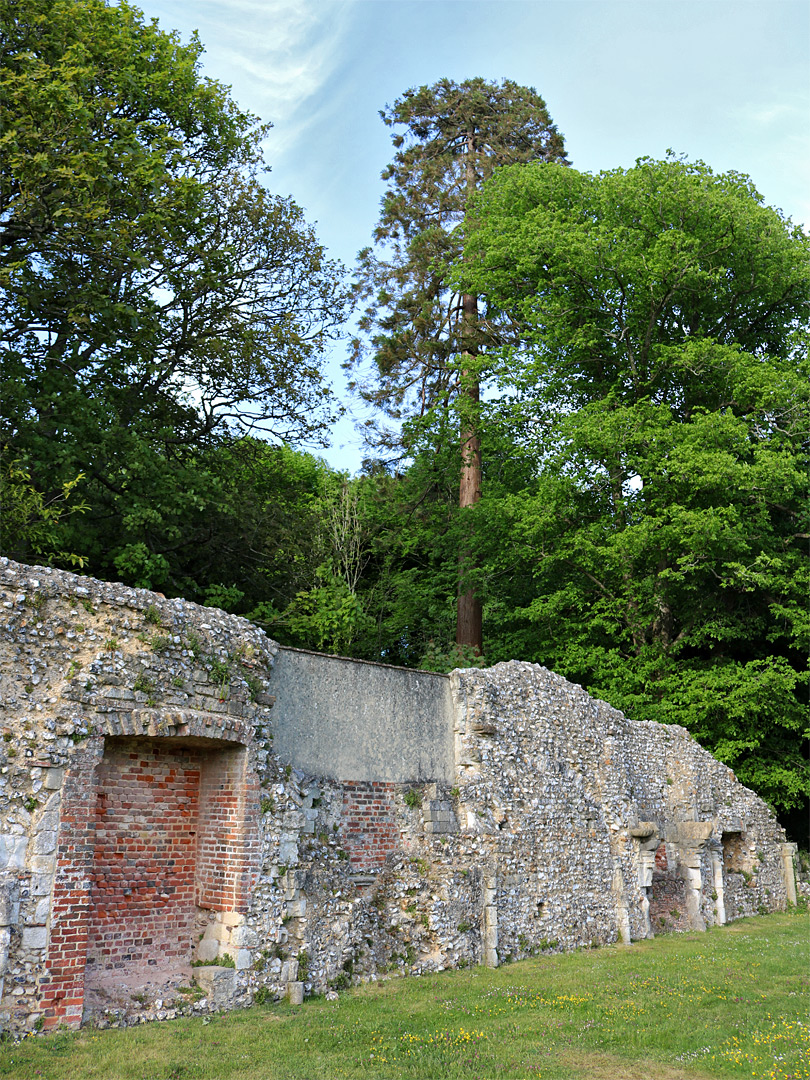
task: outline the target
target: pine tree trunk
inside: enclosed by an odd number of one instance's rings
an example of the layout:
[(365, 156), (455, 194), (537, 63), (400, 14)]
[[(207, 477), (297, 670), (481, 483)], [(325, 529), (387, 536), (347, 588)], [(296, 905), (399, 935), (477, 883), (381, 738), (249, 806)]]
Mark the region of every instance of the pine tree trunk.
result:
[[(466, 569), (470, 561), (470, 550), (463, 546), (459, 556), (459, 591), (457, 605), (457, 626), (456, 641), (459, 646), (472, 646), (479, 655), (482, 651), (482, 607), (472, 589), (465, 588)], [(480, 500), (482, 478), (480, 441), (477, 431), (471, 426), (461, 431), (461, 468), (459, 502), (460, 510), (474, 505)], [(474, 323), (477, 318), (477, 303), (475, 295), (463, 295), (463, 317), (465, 321)], [(465, 391), (473, 402), (479, 402), (479, 385), (476, 379)]]

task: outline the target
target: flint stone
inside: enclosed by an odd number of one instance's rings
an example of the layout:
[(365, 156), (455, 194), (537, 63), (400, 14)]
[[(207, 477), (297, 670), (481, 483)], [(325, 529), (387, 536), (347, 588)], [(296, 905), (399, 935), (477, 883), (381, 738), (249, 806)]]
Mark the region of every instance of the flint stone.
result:
[(28, 838), (11, 834), (0, 834), (0, 869), (24, 869)]

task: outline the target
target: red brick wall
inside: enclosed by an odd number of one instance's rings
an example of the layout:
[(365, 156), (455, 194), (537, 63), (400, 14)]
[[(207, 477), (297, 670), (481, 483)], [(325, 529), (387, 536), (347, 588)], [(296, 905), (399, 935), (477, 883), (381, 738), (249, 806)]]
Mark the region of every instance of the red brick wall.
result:
[(255, 774), (247, 769), (247, 749), (241, 744), (201, 744), (172, 739), (136, 737), (102, 738), (89, 738), (66, 773), (62, 797), (49, 943), (40, 986), (45, 1029), (64, 1024), (75, 1026), (81, 1023), (86, 975), (92, 980), (92, 971), (114, 969), (126, 963), (162, 959), (191, 960), (194, 924), (199, 906), (214, 910), (245, 910), (257, 870), (259, 847), (259, 788)]
[(207, 753), (196, 748), (165, 744), (161, 740), (109, 739), (97, 773), (94, 862), (87, 961), (108, 969), (153, 957), (190, 959), (195, 907), (195, 874), (200, 776)]
[(341, 836), (353, 867), (359, 870), (377, 868), (384, 864), (387, 854), (401, 847), (401, 836), (395, 821), (392, 798), (399, 789), (399, 785), (381, 782), (355, 782), (343, 782), (343, 817)]
[(82, 1020), (93, 858), (94, 772), (103, 752), (104, 740), (95, 736), (86, 741), (83, 752), (66, 772), (63, 788), (57, 846), (56, 873), (52, 901), (50, 933), (44, 971), (39, 980), (39, 993), (45, 1030), (64, 1024), (75, 1028)]
[(245, 749), (238, 746), (220, 751), (210, 759), (202, 775), (200, 791), (199, 842), (197, 865), (197, 903), (202, 907), (213, 910), (243, 910), (247, 902), (246, 862), (250, 861), (248, 850), (251, 826), (256, 817), (257, 808), (248, 810), (245, 782)]
[(670, 930), (690, 929), (686, 913), (685, 882), (678, 872), (677, 866), (670, 866), (666, 854), (666, 845), (661, 843), (656, 852), (655, 867), (652, 879), (649, 914), (653, 930), (657, 934)]

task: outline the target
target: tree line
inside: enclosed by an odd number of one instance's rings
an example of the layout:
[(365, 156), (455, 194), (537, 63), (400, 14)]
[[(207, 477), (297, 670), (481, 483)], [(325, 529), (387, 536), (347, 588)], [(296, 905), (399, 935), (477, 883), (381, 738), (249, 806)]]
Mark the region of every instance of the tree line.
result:
[[(673, 156), (595, 175), (575, 170), (542, 98), (531, 88), (476, 79), (411, 89), (380, 115), (393, 132), (394, 151), (372, 245), (361, 251), (351, 279), (327, 254), (296, 204), (267, 190), (260, 147), (266, 128), (200, 72), (200, 42), (182, 43), (128, 5), (93, 0), (0, 0), (0, 264), (2, 553), (30, 562), (46, 562), (221, 607), (255, 620), (282, 643), (434, 670), (519, 658), (544, 664), (636, 718), (682, 724), (782, 812), (800, 806), (810, 790), (807, 763), (807, 312), (810, 259), (805, 233), (762, 200), (748, 177)], [(322, 365), (353, 304), (362, 314), (347, 363), (352, 389), (375, 408), (363, 470), (352, 478), (299, 447), (324, 441), (340, 405), (327, 388)]]

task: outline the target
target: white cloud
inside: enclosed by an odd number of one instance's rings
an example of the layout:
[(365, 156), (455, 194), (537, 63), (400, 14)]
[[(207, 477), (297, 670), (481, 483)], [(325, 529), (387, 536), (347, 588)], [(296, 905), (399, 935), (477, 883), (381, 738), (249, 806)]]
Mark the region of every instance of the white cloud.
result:
[(277, 157), (302, 135), (303, 128), (312, 122), (307, 107), (332, 74), (339, 59), (341, 45), (353, 6), (352, 0), (196, 0), (191, 4), (177, 0), (142, 0), (145, 15), (159, 18), (162, 29), (177, 29), (185, 41), (196, 28), (206, 50), (203, 56), (204, 73), (233, 87), (233, 99), (275, 126), (269, 140), (273, 157)]
[(799, 107), (783, 103), (777, 103), (770, 106), (750, 109), (745, 112), (745, 119), (752, 125), (766, 127), (779, 122), (788, 121), (798, 117), (800, 112)]

